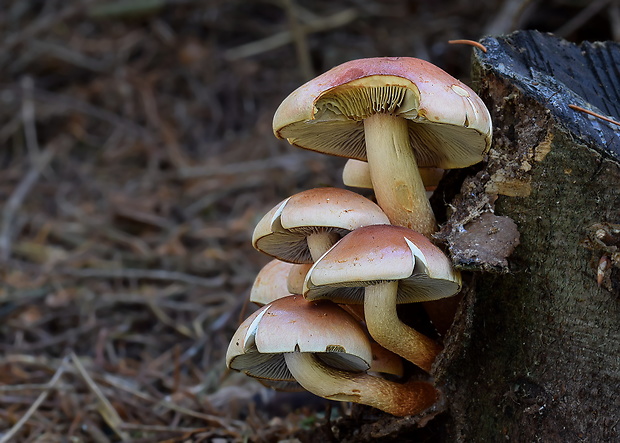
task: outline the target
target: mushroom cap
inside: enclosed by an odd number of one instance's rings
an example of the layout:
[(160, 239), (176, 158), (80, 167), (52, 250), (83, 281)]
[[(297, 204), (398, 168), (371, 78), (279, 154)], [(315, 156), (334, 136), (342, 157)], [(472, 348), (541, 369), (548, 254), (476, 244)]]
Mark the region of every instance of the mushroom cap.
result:
[(288, 281), (290, 273), (296, 265), (275, 259), (269, 262), (260, 270), (255, 279), (252, 287), (250, 291), (250, 301), (260, 306), (267, 304), (274, 300), (291, 294), (288, 288)]
[[(364, 161), (353, 159), (349, 159), (345, 164), (342, 174), (343, 182), (346, 186), (370, 189), (374, 188), (372, 182), (370, 175), (370, 168), (368, 163)], [(427, 191), (433, 191), (437, 186), (443, 177), (445, 171), (440, 168), (434, 168), (424, 167), (418, 169), (424, 185)]]
[(368, 189), (372, 189), (373, 186), (370, 174), (370, 169), (368, 163), (364, 161), (353, 159), (349, 159), (345, 164), (342, 174), (343, 183), (347, 186)]
[(308, 247), (306, 238), (312, 233), (321, 232), (333, 232), (340, 237), (359, 227), (374, 224), (382, 224), (389, 223), (388, 219), (379, 206), (370, 200), (354, 192), (343, 189), (326, 187), (307, 190), (294, 195), (279, 203), (260, 220), (253, 233), (252, 243), (256, 249), (281, 260), (293, 263), (309, 263), (313, 261)]
[(363, 119), (375, 113), (387, 113), (407, 119), (409, 124), (409, 137), (419, 166), (447, 169), (465, 167), (479, 162), (490, 147), (491, 137), (491, 121), (489, 112), (480, 98), (466, 85), (436, 66), (423, 60), (409, 57), (385, 57), (353, 60), (335, 67), (303, 85), (289, 95), (277, 109), (273, 122), (274, 134), (279, 138), (285, 138), (294, 146), (329, 154), (361, 160), (366, 160)]
[(366, 333), (358, 322), (337, 305), (328, 301), (309, 302), (301, 296), (292, 296), (281, 298), (257, 310), (241, 324), (232, 338), (227, 351), (226, 362), (229, 368), (241, 371), (252, 377), (280, 381), (290, 381), (294, 380), (284, 361), (283, 353), (298, 352), (313, 353), (326, 364), (335, 368), (356, 372), (368, 370), (372, 358), (372, 353)]
[(287, 282), (287, 288), (290, 294), (299, 295), (303, 294), (304, 285), (305, 277), (311, 266), (311, 264), (292, 264), (292, 268), (288, 275)]
[(327, 298), (337, 303), (364, 303), (364, 287), (388, 281), (399, 280), (397, 303), (406, 303), (426, 301), (452, 296), (460, 290), (461, 284), (460, 273), (453, 268), (449, 259), (423, 235), (404, 227), (388, 225), (374, 225), (360, 228), (345, 236), (317, 261), (308, 272), (305, 282), (304, 296), (310, 300)]

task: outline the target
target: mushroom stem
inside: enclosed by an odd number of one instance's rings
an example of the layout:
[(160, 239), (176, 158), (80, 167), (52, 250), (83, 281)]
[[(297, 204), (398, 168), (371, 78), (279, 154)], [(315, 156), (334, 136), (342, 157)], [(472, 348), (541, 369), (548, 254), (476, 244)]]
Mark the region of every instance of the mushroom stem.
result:
[(364, 308), (366, 323), (369, 332), (375, 341), (385, 348), (410, 361), (426, 371), (430, 372), (432, 364), (442, 347), (430, 338), (401, 322), (397, 314), (396, 303), (398, 284), (397, 280), (367, 286), (365, 289)]
[(355, 373), (333, 368), (321, 362), (315, 355), (308, 353), (295, 352), (283, 354), (289, 369), (299, 384), (309, 391), (321, 397), (332, 400), (353, 402), (368, 405), (396, 416), (404, 416), (417, 414), (429, 407), (437, 400), (438, 394), (436, 390), (430, 383), (417, 381), (413, 381), (402, 384), (393, 382), (364, 373)]
[(308, 246), (313, 262), (315, 262), (330, 248), (339, 240), (339, 235), (333, 232), (316, 232), (309, 235), (306, 239)]
[(364, 126), (367, 157), (373, 186), (378, 203), (393, 224), (410, 228), (428, 237), (436, 231), (436, 225), (435, 218), (426, 195), (425, 188), (419, 173), (416, 159), (410, 145), (407, 121), (403, 118), (383, 113), (376, 113), (364, 119)]

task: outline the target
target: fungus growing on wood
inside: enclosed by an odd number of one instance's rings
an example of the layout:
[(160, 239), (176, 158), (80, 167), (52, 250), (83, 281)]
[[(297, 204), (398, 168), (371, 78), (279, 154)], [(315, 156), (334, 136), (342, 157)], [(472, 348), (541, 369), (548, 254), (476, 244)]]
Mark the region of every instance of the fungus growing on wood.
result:
[(418, 172), (418, 166), (448, 169), (465, 167), (479, 162), (490, 147), (491, 123), (489, 112), (478, 96), (467, 86), (432, 64), (419, 59), (406, 57), (389, 57), (354, 60), (335, 67), (298, 88), (281, 103), (274, 116), (273, 127), (276, 137), (287, 139), (292, 145), (324, 153), (368, 161), (373, 185), (379, 206), (386, 212), (392, 224), (409, 227), (429, 237), (436, 229), (435, 219), (425, 194), (424, 186)]
[[(312, 264), (294, 264), (274, 259), (263, 267), (256, 278), (250, 293), (250, 301), (258, 305), (263, 306), (278, 299), (294, 295), (302, 295), (305, 277)], [(371, 368), (372, 372), (394, 375), (400, 378), (403, 374), (404, 368), (400, 357), (379, 345), (374, 341), (370, 341), (372, 355)], [(343, 309), (361, 324), (365, 323), (362, 305), (339, 305)], [(285, 383), (262, 383), (278, 390), (289, 390), (290, 386)]]
[(387, 216), (373, 201), (351, 191), (335, 188), (317, 188), (304, 191), (286, 199), (278, 204), (262, 218), (254, 230), (252, 242), (256, 249), (281, 260), (293, 263), (310, 263), (315, 261), (345, 234), (361, 226), (390, 223)]
[(304, 296), (310, 300), (329, 299), (337, 303), (363, 304), (366, 323), (371, 336), (382, 346), (428, 371), (441, 348), (436, 342), (401, 322), (396, 311), (396, 304), (435, 300), (456, 294), (461, 288), (460, 274), (452, 268), (450, 260), (424, 236), (404, 227), (385, 225), (361, 227), (343, 238), (318, 260), (311, 268), (306, 276)]
[(326, 300), (310, 302), (298, 295), (279, 299), (261, 308), (245, 320), (231, 340), (226, 357), (227, 366), (263, 380), (267, 385), (292, 387), (291, 382), (295, 380), (308, 391), (328, 399), (361, 403), (380, 409), (391, 414), (400, 416), (416, 414), (432, 405), (437, 399), (437, 390), (428, 382), (412, 381), (401, 384), (368, 374), (372, 357), (371, 346), (365, 333), (357, 321), (336, 305)]

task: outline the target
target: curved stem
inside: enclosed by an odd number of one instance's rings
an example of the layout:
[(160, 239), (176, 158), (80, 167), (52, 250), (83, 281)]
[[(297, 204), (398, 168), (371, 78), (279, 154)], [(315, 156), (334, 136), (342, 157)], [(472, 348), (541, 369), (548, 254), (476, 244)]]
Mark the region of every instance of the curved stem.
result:
[(436, 231), (436, 225), (435, 218), (426, 195), (425, 188), (419, 173), (417, 162), (410, 144), (407, 121), (403, 118), (385, 114), (374, 114), (364, 120), (366, 149), (371, 178), (378, 204), (384, 211), (393, 224), (410, 228), (428, 237)]
[(320, 361), (313, 354), (296, 352), (284, 354), (287, 366), (299, 384), (314, 394), (331, 400), (348, 401), (368, 405), (396, 416), (414, 415), (431, 406), (436, 400), (438, 395), (436, 390), (430, 383), (414, 381), (403, 384), (393, 382), (364, 373), (353, 373), (329, 367)]
[(370, 334), (380, 345), (410, 361), (426, 371), (429, 372), (437, 354), (442, 351), (442, 347), (430, 338), (401, 322), (397, 315), (396, 300), (398, 281), (393, 281), (367, 286), (365, 290), (364, 308), (366, 324)]
[(368, 371), (377, 373), (390, 374), (398, 377), (402, 377), (404, 373), (403, 359), (399, 356), (381, 346), (374, 341), (370, 342), (373, 360), (370, 364)]
[(338, 241), (340, 237), (336, 233), (332, 232), (317, 232), (309, 235), (306, 239), (311, 256), (314, 262), (315, 262), (328, 250)]

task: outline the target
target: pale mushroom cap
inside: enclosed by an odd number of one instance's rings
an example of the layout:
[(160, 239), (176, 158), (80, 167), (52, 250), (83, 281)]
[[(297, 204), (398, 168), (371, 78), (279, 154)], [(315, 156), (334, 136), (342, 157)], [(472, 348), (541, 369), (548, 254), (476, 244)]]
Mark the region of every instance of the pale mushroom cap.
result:
[(381, 373), (394, 375), (398, 377), (402, 377), (404, 373), (404, 366), (401, 357), (394, 353), (384, 348), (375, 342), (371, 342), (371, 347), (373, 355), (370, 371)]
[(354, 192), (343, 189), (326, 187), (307, 190), (294, 195), (279, 203), (260, 220), (254, 231), (252, 241), (254, 247), (260, 251), (284, 261), (295, 263), (308, 263), (312, 262), (306, 239), (311, 233), (323, 231), (331, 231), (341, 236), (359, 227), (368, 225), (389, 223), (388, 219), (379, 206), (370, 200)]
[(274, 259), (269, 262), (260, 270), (255, 279), (252, 287), (250, 291), (250, 301), (262, 306), (275, 300), (291, 294), (288, 288), (288, 281), (289, 275), (294, 266), (294, 264)]
[(363, 329), (357, 321), (336, 305), (328, 301), (310, 302), (299, 296), (293, 296), (278, 299), (262, 307), (245, 320), (237, 330), (230, 342), (226, 357), (227, 366), (258, 378), (287, 381), (294, 380), (286, 367), (282, 354), (292, 352), (303, 352), (314, 353), (327, 364), (336, 368), (352, 371), (364, 371), (368, 369), (372, 360), (372, 354), (369, 341)]
[(305, 278), (312, 264), (293, 264), (291, 270), (288, 275), (287, 282), (287, 287), (289, 294), (298, 295), (303, 294), (303, 291)]
[(342, 174), (343, 183), (347, 186), (369, 189), (373, 189), (373, 186), (370, 174), (370, 169), (368, 163), (364, 161), (353, 159), (349, 159), (345, 164)]
[(294, 379), (280, 355), (274, 354), (263, 354), (258, 351), (254, 340), (258, 324), (269, 305), (265, 305), (256, 311), (251, 315), (238, 327), (229, 344), (226, 355), (226, 364), (228, 368), (234, 369), (242, 372), (252, 377), (278, 381), (294, 381)]
[(448, 257), (424, 236), (404, 227), (387, 225), (377, 225), (360, 228), (350, 233), (338, 242), (313, 265), (306, 277), (304, 294), (307, 299), (312, 300), (327, 298), (338, 303), (363, 303), (364, 287), (382, 282), (399, 280), (397, 303), (407, 303), (432, 300), (452, 296), (460, 290), (461, 284), (460, 274), (454, 270)]
[(491, 121), (489, 112), (480, 98), (466, 85), (431, 63), (419, 59), (407, 57), (387, 57), (354, 60), (335, 67), (298, 88), (285, 99), (276, 111), (273, 122), (274, 135), (287, 139), (292, 145), (324, 153), (362, 160), (366, 160), (363, 124), (361, 120), (375, 113), (386, 113), (406, 118), (409, 122), (410, 140), (419, 166), (449, 169), (469, 166), (480, 161), (489, 148), (491, 140)]
[[(373, 189), (373, 186), (370, 174), (370, 168), (368, 163), (364, 161), (353, 159), (349, 159), (345, 164), (342, 175), (343, 183), (347, 186), (369, 189)], [(441, 180), (445, 171), (440, 168), (436, 168), (424, 167), (419, 169), (420, 176), (427, 191), (431, 191), (434, 190)]]

